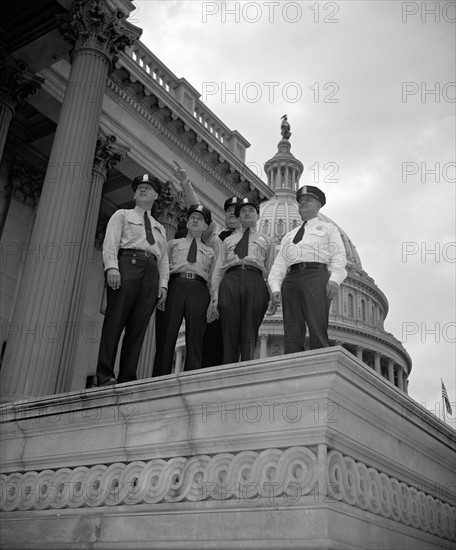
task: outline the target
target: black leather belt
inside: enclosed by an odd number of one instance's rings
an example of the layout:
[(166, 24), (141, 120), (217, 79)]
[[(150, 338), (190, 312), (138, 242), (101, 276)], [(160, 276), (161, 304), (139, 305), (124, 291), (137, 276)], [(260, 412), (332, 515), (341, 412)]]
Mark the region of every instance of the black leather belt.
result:
[(156, 256), (152, 253), (148, 251), (139, 249), (134, 249), (131, 248), (127, 249), (120, 249), (118, 253), (119, 256), (127, 255), (136, 256), (144, 256), (150, 259), (157, 260)]
[(227, 273), (233, 270), (248, 270), (260, 273), (261, 275), (263, 274), (261, 270), (260, 269), (250, 265), (242, 264), (243, 265), (238, 265), (231, 267), (227, 269)]
[(327, 269), (327, 264), (318, 262), (304, 262), (300, 263), (292, 264), (289, 268), (290, 271), (298, 270), (311, 269)]
[(170, 279), (177, 278), (185, 278), (191, 280), (196, 280), (202, 282), (206, 285), (207, 282), (204, 278), (192, 272), (178, 272), (180, 273), (175, 273), (170, 275)]

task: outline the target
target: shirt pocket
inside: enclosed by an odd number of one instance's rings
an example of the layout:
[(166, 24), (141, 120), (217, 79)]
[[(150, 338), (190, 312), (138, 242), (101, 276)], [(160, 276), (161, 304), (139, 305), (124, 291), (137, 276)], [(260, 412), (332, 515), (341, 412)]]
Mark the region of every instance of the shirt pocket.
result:
[(214, 259), (214, 253), (215, 252), (211, 251), (200, 250), (201, 254), (200, 254), (202, 266), (204, 270), (208, 273), (211, 267), (212, 263)]
[(145, 228), (143, 223), (138, 222), (130, 220), (128, 220), (127, 223), (127, 230), (129, 235), (135, 240), (145, 237)]

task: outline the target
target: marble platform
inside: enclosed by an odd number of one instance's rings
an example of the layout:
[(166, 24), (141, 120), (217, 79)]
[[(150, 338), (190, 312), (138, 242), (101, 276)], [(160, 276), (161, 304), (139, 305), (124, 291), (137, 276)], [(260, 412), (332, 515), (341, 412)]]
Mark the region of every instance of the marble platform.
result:
[(262, 549), (456, 549), (455, 514), (456, 481), (455, 476), (456, 432), (341, 347), (332, 348), (128, 383), (103, 389), (93, 389), (1, 405), (1, 549)]

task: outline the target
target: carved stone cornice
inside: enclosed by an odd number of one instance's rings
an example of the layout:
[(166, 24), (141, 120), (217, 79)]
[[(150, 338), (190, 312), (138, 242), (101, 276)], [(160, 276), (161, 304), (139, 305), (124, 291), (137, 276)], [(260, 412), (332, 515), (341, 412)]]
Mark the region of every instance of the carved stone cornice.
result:
[(3, 104), (11, 109), (13, 115), (17, 108), (21, 107), (27, 97), (35, 93), (45, 80), (35, 75), (29, 71), (26, 65), (22, 62), (14, 60), (7, 55), (4, 49), (0, 49), (0, 72), (1, 76), (0, 91), (0, 104)]
[[(170, 144), (178, 152), (185, 155), (199, 167), (199, 171), (209, 177), (222, 188), (226, 189), (229, 195), (239, 195), (242, 191), (235, 183), (245, 181), (245, 177), (238, 173), (240, 161), (233, 163), (232, 168), (236, 173), (236, 177), (230, 177), (230, 170), (224, 174), (220, 174), (216, 167), (208, 163), (206, 159), (198, 150), (199, 144), (204, 140), (195, 131), (184, 124), (184, 133), (179, 135), (177, 131), (163, 122), (144, 102), (139, 101), (129, 90), (124, 88), (112, 79), (108, 79), (107, 84), (108, 89), (126, 105), (149, 123), (153, 129), (160, 133)], [(186, 136), (186, 131), (189, 136), (195, 136), (195, 143), (190, 146), (190, 141)], [(204, 141), (204, 147), (208, 144)], [(184, 142), (185, 138), (189, 143)]]
[(19, 201), (33, 209), (37, 206), (42, 189), (45, 174), (37, 171), (36, 169), (24, 162), (23, 157), (17, 156), (14, 161), (9, 181), (6, 187), (7, 196), (12, 196)]
[(119, 53), (132, 44), (141, 36), (141, 30), (126, 21), (124, 13), (119, 10), (113, 12), (103, 0), (90, 0), (86, 2), (79, 0), (74, 0), (72, 6), (72, 12), (57, 17), (57, 24), (63, 37), (72, 46), (71, 55), (80, 49), (91, 48), (105, 55), (110, 66), (112, 68), (117, 59)]
[[(238, 453), (220, 453), (213, 456), (201, 455), (190, 457), (179, 456), (166, 460), (158, 458), (147, 461), (133, 461), (128, 463), (100, 464), (90, 467), (63, 468), (56, 470), (20, 472), (2, 476), (1, 507), (2, 511), (78, 508), (186, 502), (218, 502), (243, 501), (244, 505), (252, 504), (299, 506), (319, 501), (319, 505), (331, 506), (340, 502), (450, 541), (455, 541), (455, 507), (450, 504), (445, 492), (437, 497), (416, 487), (409, 485), (335, 450), (320, 458), (311, 447), (297, 446), (284, 449), (269, 448), (262, 451), (242, 451)], [(318, 475), (319, 470), (325, 472), (324, 479)]]

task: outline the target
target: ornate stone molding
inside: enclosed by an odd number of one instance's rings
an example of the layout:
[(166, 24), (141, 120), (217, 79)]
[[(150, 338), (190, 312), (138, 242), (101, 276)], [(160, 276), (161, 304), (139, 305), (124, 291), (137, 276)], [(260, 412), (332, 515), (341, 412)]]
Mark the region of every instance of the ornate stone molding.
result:
[[(329, 505), (341, 502), (451, 541), (456, 540), (455, 525), (456, 507), (427, 493), (332, 450), (327, 455), (325, 464), (319, 465), (317, 455), (312, 449), (300, 446), (286, 449), (267, 449), (260, 452), (244, 451), (237, 454), (221, 453), (214, 456), (175, 457), (167, 460), (157, 459), (88, 467), (64, 468), (39, 472), (14, 473), (1, 476), (1, 511), (34, 510), (207, 501), (238, 501), (271, 503), (280, 499), (289, 505), (313, 501), (317, 498)], [(326, 470), (326, 479), (323, 488), (318, 476), (319, 466)]]
[(315, 487), (317, 458), (314, 452), (304, 447), (293, 447), (286, 450), (268, 449), (261, 452), (244, 451), (237, 454), (221, 453), (214, 456), (202, 455), (190, 458), (176, 457), (168, 460), (154, 459), (147, 462), (135, 461), (128, 464), (121, 463), (88, 467), (66, 468), (39, 472), (16, 473), (1, 476), (3, 511), (60, 508), (73, 508), (143, 504), (157, 504), (163, 502), (171, 502), (215, 500), (251, 500), (263, 497), (296, 499), (311, 492)]
[(334, 450), (327, 455), (327, 471), (331, 496), (335, 499), (356, 507), (398, 522), (441, 537), (452, 541), (456, 540), (455, 525), (456, 508), (453, 506), (400, 481), (341, 454)]
[(11, 109), (13, 114), (16, 109), (21, 107), (27, 97), (35, 93), (45, 80), (31, 73), (23, 62), (18, 62), (9, 57), (3, 49), (0, 49), (0, 72), (1, 76), (0, 93), (0, 103)]
[(186, 218), (186, 211), (185, 202), (181, 193), (176, 193), (171, 186), (170, 182), (166, 182), (159, 197), (154, 204), (152, 211), (153, 216), (162, 224), (173, 227), (175, 232), (179, 223)]
[(36, 169), (24, 162), (23, 158), (19, 156), (15, 158), (8, 185), (7, 186), (7, 192), (8, 196), (12, 196), (24, 204), (33, 209), (37, 206), (42, 189), (45, 174), (36, 171)]
[(116, 145), (116, 137), (113, 135), (106, 136), (102, 135), (97, 140), (96, 145), (93, 169), (101, 172), (104, 176), (119, 162), (124, 159), (128, 152), (128, 148)]
[(119, 53), (132, 44), (141, 36), (141, 30), (127, 22), (123, 11), (117, 10), (114, 14), (103, 0), (91, 0), (85, 3), (79, 0), (74, 0), (72, 6), (72, 12), (58, 17), (57, 23), (64, 39), (70, 43), (72, 47), (71, 54), (82, 48), (91, 48), (105, 55), (112, 69)]
[[(208, 175), (205, 177), (210, 177), (223, 188), (227, 189), (230, 195), (234, 195), (239, 194), (240, 190), (227, 177), (222, 175), (210, 164), (193, 148), (182, 141), (181, 137), (177, 135), (163, 123), (149, 110), (147, 106), (138, 102), (134, 96), (129, 92), (125, 90), (112, 80), (108, 78), (107, 86), (119, 99), (135, 111), (149, 123), (162, 136), (166, 138), (171, 145), (175, 147), (177, 151), (183, 153), (196, 164), (200, 168), (200, 172)], [(201, 138), (197, 135), (197, 140)]]

